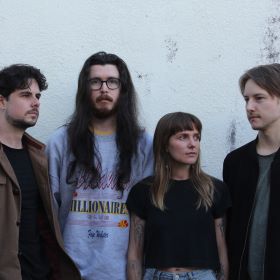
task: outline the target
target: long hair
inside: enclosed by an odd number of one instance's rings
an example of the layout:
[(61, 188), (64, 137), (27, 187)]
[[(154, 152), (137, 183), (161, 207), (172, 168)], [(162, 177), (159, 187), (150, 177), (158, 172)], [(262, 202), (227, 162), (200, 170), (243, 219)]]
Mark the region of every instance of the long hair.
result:
[[(151, 188), (152, 197), (152, 201), (155, 206), (161, 210), (165, 210), (164, 199), (170, 183), (172, 167), (170, 155), (167, 151), (169, 140), (171, 136), (181, 131), (197, 129), (201, 136), (202, 125), (199, 119), (195, 116), (191, 114), (182, 112), (176, 112), (174, 113), (170, 113), (162, 117), (159, 121), (156, 127), (154, 136), (153, 145), (155, 163), (154, 176), (154, 181)], [(191, 165), (190, 170), (190, 179), (199, 195), (199, 198), (197, 202), (197, 208), (204, 206), (206, 210), (211, 206), (213, 201), (214, 187), (213, 183), (209, 175), (202, 171), (200, 164), (200, 150), (199, 155), (195, 164)]]
[(100, 163), (100, 158), (96, 149), (94, 135), (89, 131), (89, 127), (92, 123), (93, 111), (88, 80), (91, 66), (96, 65), (102, 65), (111, 64), (116, 66), (119, 72), (121, 86), (116, 117), (116, 142), (118, 151), (117, 178), (117, 189), (121, 191), (124, 189), (124, 184), (129, 181), (131, 173), (131, 162), (133, 155), (137, 156), (137, 146), (141, 130), (137, 117), (137, 105), (136, 94), (132, 80), (129, 71), (125, 62), (115, 54), (110, 54), (103, 52), (99, 52), (89, 57), (85, 62), (80, 73), (78, 81), (78, 87), (76, 97), (75, 110), (68, 124), (68, 137), (70, 150), (74, 156), (74, 160), (69, 164), (67, 176), (67, 181), (70, 182), (73, 178), (74, 172), (78, 166), (90, 176), (90, 181), (92, 188), (97, 187), (101, 177), (100, 171), (97, 167)]

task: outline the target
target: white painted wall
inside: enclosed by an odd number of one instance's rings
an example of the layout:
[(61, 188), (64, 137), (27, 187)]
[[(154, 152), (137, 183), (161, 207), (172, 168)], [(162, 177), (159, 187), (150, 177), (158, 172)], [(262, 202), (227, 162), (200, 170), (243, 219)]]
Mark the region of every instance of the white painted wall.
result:
[(28, 63), (41, 69), (48, 79), (49, 89), (42, 97), (40, 119), (36, 127), (29, 130), (31, 134), (45, 142), (54, 129), (63, 124), (73, 110), (78, 74), (86, 58), (96, 52), (102, 50), (117, 54), (127, 62), (139, 95), (142, 122), (152, 134), (159, 118), (166, 113), (179, 110), (193, 113), (201, 119), (204, 126), (202, 143), (203, 165), (206, 171), (213, 175), (221, 177), (222, 162), (228, 151), (245, 143), (254, 138), (256, 133), (251, 130), (246, 118), (243, 100), (238, 88), (238, 79), (245, 70), (258, 64), (278, 61), (280, 57), (279, 35), (280, 31), (280, 3), (276, 0), (214, 0), (210, 1), (182, 0), (155, 0), (151, 1), (113, 0), (40, 0), (0, 0), (0, 68), (15, 63)]

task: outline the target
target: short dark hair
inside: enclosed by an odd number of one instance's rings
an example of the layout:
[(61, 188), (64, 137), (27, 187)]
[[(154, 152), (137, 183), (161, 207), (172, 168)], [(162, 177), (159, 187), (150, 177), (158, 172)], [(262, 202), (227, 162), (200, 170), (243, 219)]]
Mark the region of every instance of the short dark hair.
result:
[(40, 72), (40, 70), (32, 66), (25, 64), (14, 64), (4, 68), (0, 72), (0, 94), (5, 97), (7, 97), (13, 92), (18, 89), (27, 89), (30, 85), (30, 79), (35, 79), (38, 84), (40, 91), (46, 90), (48, 86), (45, 76)]
[(242, 94), (244, 93), (245, 86), (248, 80), (251, 79), (260, 87), (267, 91), (270, 95), (280, 97), (280, 64), (276, 63), (272, 63), (274, 64), (270, 64), (257, 66), (248, 70), (240, 77), (239, 82), (240, 89)]

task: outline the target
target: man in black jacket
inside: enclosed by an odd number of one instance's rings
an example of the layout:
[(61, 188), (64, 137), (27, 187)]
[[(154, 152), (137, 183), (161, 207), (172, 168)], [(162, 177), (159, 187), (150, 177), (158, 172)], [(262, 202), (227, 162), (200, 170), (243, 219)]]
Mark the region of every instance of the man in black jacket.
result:
[(232, 198), (232, 207), (229, 213), (227, 231), (230, 266), (230, 278), (236, 280), (250, 279), (255, 280), (270, 280), (279, 279), (278, 256), (280, 249), (280, 219), (279, 215), (280, 179), (280, 70), (280, 64), (272, 64), (258, 66), (247, 71), (240, 78), (239, 85), (246, 104), (247, 116), (252, 128), (258, 131), (257, 139), (228, 154), (225, 159), (223, 172), (224, 180), (229, 186)]

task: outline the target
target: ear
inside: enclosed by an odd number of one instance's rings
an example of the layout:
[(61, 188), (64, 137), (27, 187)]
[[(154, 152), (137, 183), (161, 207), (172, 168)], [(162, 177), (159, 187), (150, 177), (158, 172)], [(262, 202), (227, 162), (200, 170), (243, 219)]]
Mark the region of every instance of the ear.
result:
[(2, 110), (6, 108), (7, 99), (2, 95), (0, 93), (0, 109)]

